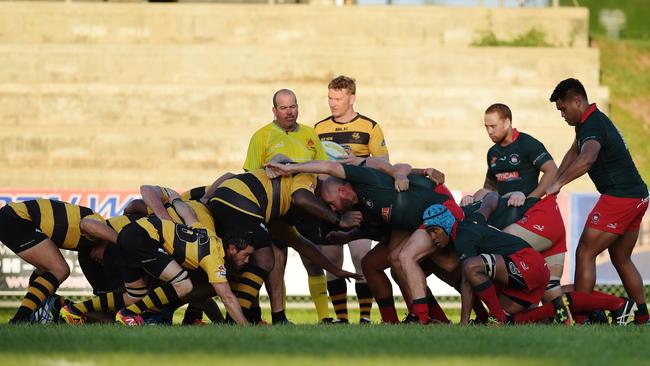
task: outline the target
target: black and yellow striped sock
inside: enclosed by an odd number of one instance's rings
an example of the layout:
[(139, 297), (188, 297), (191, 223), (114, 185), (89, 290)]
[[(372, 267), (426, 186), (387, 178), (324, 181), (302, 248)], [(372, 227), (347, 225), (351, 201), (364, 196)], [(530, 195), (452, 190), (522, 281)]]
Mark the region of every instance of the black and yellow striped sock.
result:
[(72, 305), (75, 309), (82, 313), (93, 312), (106, 312), (110, 311), (124, 307), (123, 292), (108, 292), (106, 293), (100, 294), (90, 299), (80, 303), (76, 303)]
[(369, 287), (367, 283), (361, 283), (357, 282), (355, 285), (355, 289), (357, 296), (359, 304), (360, 314), (360, 319), (370, 320), (371, 314), (371, 310), (373, 302), (372, 294)]
[(22, 321), (27, 320), (32, 313), (39, 307), (46, 298), (55, 292), (59, 285), (58, 279), (50, 272), (48, 272), (36, 277), (30, 285), (29, 285), (27, 293), (23, 299), (19, 308), (12, 320), (15, 321)]
[(269, 273), (258, 266), (249, 263), (245, 268), (238, 282), (236, 294), (241, 307), (246, 315), (256, 301), (260, 289)]
[(165, 283), (154, 289), (148, 293), (145, 297), (133, 304), (125, 308), (137, 314), (141, 314), (143, 312), (148, 310), (153, 311), (158, 311), (167, 305), (172, 308), (176, 307), (181, 302), (175, 290), (172, 285), (168, 283)]
[(337, 319), (341, 319), (348, 320), (347, 297), (347, 285), (345, 279), (337, 279), (328, 281), (327, 286), (328, 290), (335, 312)]

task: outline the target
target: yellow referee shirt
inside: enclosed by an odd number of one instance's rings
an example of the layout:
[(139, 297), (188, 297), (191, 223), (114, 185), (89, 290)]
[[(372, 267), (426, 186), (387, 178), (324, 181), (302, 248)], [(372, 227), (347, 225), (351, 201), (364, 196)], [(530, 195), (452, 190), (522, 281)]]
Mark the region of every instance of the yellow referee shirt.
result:
[(272, 157), (278, 154), (282, 154), (297, 162), (302, 162), (314, 160), (328, 160), (326, 153), (318, 137), (313, 129), (300, 123), (295, 131), (286, 132), (274, 123), (270, 123), (259, 130), (252, 136), (249, 145), (246, 160), (243, 167), (244, 170), (249, 171), (262, 168), (264, 164), (270, 161)]

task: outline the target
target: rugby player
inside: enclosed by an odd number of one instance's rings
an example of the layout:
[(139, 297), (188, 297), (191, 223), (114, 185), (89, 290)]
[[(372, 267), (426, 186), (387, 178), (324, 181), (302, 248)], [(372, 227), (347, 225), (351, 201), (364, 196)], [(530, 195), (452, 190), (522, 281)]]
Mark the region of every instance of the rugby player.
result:
[[(576, 253), (575, 291), (590, 294), (594, 289), (596, 277), (596, 256), (607, 249), (611, 259), (629, 296), (636, 302), (637, 310), (633, 320), (638, 324), (647, 324), (649, 319), (644, 293), (643, 281), (630, 256), (638, 238), (640, 224), (648, 206), (648, 191), (646, 185), (640, 176), (621, 133), (608, 117), (597, 108), (596, 104), (590, 104), (584, 87), (578, 80), (570, 78), (562, 81), (555, 88), (550, 98), (569, 126), (575, 127), (576, 138), (564, 157), (555, 178), (546, 190), (547, 195), (559, 192), (563, 186), (587, 173), (595, 185), (601, 196), (589, 215), (581, 236)], [(584, 315), (576, 319), (576, 322), (584, 321)]]
[[(390, 230), (390, 238), (375, 246), (362, 260), (363, 272), (373, 295), (377, 302), (384, 322), (391, 323), (398, 322), (392, 294), (392, 287), (388, 278), (384, 273), (385, 269), (391, 267), (397, 276), (397, 283), (405, 284), (404, 272), (400, 267), (398, 256), (400, 249), (421, 224), (421, 215), (425, 208), (434, 203), (442, 203), (446, 205), (462, 219), (463, 213), (453, 200), (451, 193), (443, 184), (437, 184), (431, 179), (425, 178), (424, 175), (433, 176), (434, 169), (422, 169), (414, 170), (407, 176), (411, 169), (408, 165), (391, 165), (383, 159), (369, 158), (362, 162), (373, 167), (356, 166), (326, 161), (316, 161), (290, 165), (274, 164), (266, 165), (278, 175), (287, 175), (306, 172), (331, 175), (321, 186), (320, 198), (336, 212), (346, 212), (357, 207), (362, 210), (364, 217), (373, 222), (380, 223)], [(408, 291), (403, 292), (408, 298)]]
[[(275, 157), (280, 154), (296, 162), (315, 160), (327, 160), (327, 155), (316, 134), (312, 128), (297, 122), (299, 111), (296, 95), (288, 89), (280, 89), (272, 97), (274, 120), (254, 133), (249, 144), (246, 159), (243, 166), (245, 172), (263, 168), (264, 164), (269, 162)], [(284, 309), (284, 276), (287, 254), (287, 247), (281, 243), (276, 243), (272, 247), (277, 265), (270, 271), (266, 284), (270, 299), (273, 323), (280, 324), (288, 323)], [(318, 267), (307, 258), (300, 256), (308, 275), (308, 287), (317, 312), (319, 320), (327, 316), (328, 309), (327, 290), (327, 280), (322, 268)], [(297, 230), (318, 246), (321, 241), (318, 221), (296, 207), (290, 215)]]
[[(227, 237), (223, 242), (210, 230), (200, 223), (191, 207), (177, 197), (171, 203), (185, 224), (178, 224), (155, 217), (143, 218), (126, 226), (117, 237), (117, 247), (123, 261), (120, 268), (126, 291), (124, 297), (112, 296), (113, 302), (106, 304), (108, 309), (120, 309), (116, 315), (116, 320), (126, 325), (142, 325), (143, 321), (140, 315), (143, 311), (160, 309), (168, 305), (172, 307), (182, 304), (181, 297), (188, 295), (192, 290), (192, 283), (186, 270), (202, 269), (206, 274), (214, 290), (221, 298), (232, 319), (239, 324), (247, 323), (236, 297), (231, 291), (226, 278), (226, 261), (230, 262), (235, 268), (239, 268), (248, 262), (253, 249), (246, 237)], [(84, 312), (73, 304), (64, 306), (61, 312), (63, 317), (82, 322)], [(162, 285), (150, 291), (143, 276), (144, 272), (163, 281)]]
[[(357, 157), (366, 158), (370, 156), (389, 159), (388, 151), (381, 127), (373, 120), (356, 112), (353, 107), (356, 100), (356, 83), (354, 79), (342, 75), (332, 79), (328, 85), (328, 102), (331, 115), (315, 124), (314, 128), (321, 141), (332, 141), (338, 144), (349, 148), (351, 154)], [(328, 280), (327, 286), (331, 301), (337, 318), (335, 322), (348, 323), (347, 294), (347, 285), (345, 280), (327, 273)], [(367, 283), (364, 279), (356, 282), (355, 287), (360, 309), (360, 323), (370, 323), (370, 317), (373, 298)], [(371, 239), (360, 239), (347, 243), (356, 273), (362, 274), (361, 259), (371, 250)], [(322, 246), (323, 252), (339, 266), (343, 266), (343, 246), (338, 245)]]

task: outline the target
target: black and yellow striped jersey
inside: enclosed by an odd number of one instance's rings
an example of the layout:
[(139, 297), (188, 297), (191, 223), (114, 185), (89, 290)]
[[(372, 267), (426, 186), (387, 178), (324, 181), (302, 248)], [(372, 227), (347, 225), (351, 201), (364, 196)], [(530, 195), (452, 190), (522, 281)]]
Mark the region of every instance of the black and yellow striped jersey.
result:
[(263, 168), (235, 176), (223, 182), (217, 189), (212, 199), (220, 202), (249, 215), (257, 217), (268, 223), (286, 214), (291, 205), (293, 193), (301, 189), (306, 189), (313, 193), (316, 183), (316, 177), (311, 174), (299, 174), (292, 176), (285, 176), (269, 180)]
[[(209, 209), (204, 204), (197, 200), (187, 199), (181, 199), (193, 209), (197, 217), (197, 220), (207, 228), (213, 231), (215, 230), (215, 225), (213, 217)], [(178, 214), (172, 204), (167, 193), (168, 188), (161, 187), (162, 195), (162, 202), (173, 220), (173, 222), (183, 224), (184, 222)], [(148, 207), (148, 213), (152, 215), (153, 211)]]
[(227, 283), (225, 263), (225, 254), (222, 242), (215, 233), (199, 223), (189, 226), (182, 224), (177, 224), (167, 220), (162, 220), (154, 216), (138, 219), (135, 223), (146, 230), (150, 238), (154, 240), (178, 263), (184, 268), (192, 270), (200, 268), (207, 274), (209, 283)]
[(360, 157), (367, 157), (369, 156), (380, 157), (389, 155), (382, 129), (376, 122), (365, 116), (359, 114), (349, 122), (343, 123), (336, 122), (332, 116), (326, 118), (316, 123), (314, 128), (321, 141), (332, 141), (340, 145), (346, 145), (350, 147), (354, 155)]
[(180, 196), (184, 201), (193, 200), (197, 201), (200, 200), (211, 186), (199, 186), (201, 187), (196, 187), (182, 193)]
[(120, 215), (109, 218), (105, 220), (106, 224), (113, 229), (118, 233), (127, 225), (138, 220), (143, 217), (139, 215), (126, 214), (124, 215)]
[(80, 228), (80, 223), (81, 219), (89, 217), (100, 221), (104, 221), (103, 217), (89, 208), (59, 201), (46, 199), (37, 199), (35, 200), (8, 203), (8, 206), (16, 217), (30, 221), (55, 243), (59, 248), (71, 250), (76, 250), (82, 242), (91, 242), (91, 239), (82, 235)]

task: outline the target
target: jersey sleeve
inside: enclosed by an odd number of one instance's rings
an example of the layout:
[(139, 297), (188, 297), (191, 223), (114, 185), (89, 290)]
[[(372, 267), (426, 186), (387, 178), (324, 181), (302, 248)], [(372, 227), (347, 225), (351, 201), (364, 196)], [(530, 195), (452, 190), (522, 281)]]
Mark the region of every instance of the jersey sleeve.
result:
[(543, 144), (538, 140), (532, 137), (529, 137), (524, 145), (526, 150), (525, 152), (528, 159), (537, 170), (540, 170), (543, 164), (548, 161), (553, 159), (552, 157)]
[(490, 156), (491, 155), (490, 153), (491, 149), (489, 149), (486, 158), (487, 164), (486, 179), (494, 181), (496, 181), (496, 177), (494, 173), (491, 168), (491, 164), (492, 164)]
[(250, 171), (262, 168), (264, 164), (265, 152), (265, 142), (264, 135), (259, 131), (252, 136), (248, 147), (246, 159), (242, 168), (246, 171)]
[(379, 124), (375, 124), (371, 132), (369, 141), (368, 146), (371, 156), (376, 157), (388, 156), (389, 154), (386, 144), (384, 135), (382, 130)]
[(306, 189), (313, 193), (315, 189), (316, 183), (316, 176), (312, 174), (305, 173), (301, 173), (296, 175), (292, 177), (292, 181), (290, 191), (290, 195), (291, 195), (300, 189)]
[(199, 267), (203, 269), (207, 275), (209, 283), (224, 283), (228, 282), (227, 275), (227, 271), (225, 265), (225, 255), (223, 249), (221, 248), (222, 244), (221, 240), (215, 236), (211, 236), (210, 244), (211, 246), (211, 253), (200, 261)]
[(576, 138), (578, 142), (578, 145), (582, 147), (587, 141), (594, 140), (598, 142), (603, 146), (605, 139), (605, 135), (603, 129), (596, 125), (595, 120), (589, 120), (587, 125), (581, 126), (582, 127), (578, 132)]

